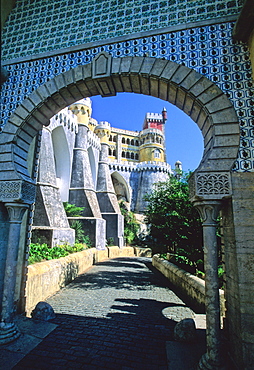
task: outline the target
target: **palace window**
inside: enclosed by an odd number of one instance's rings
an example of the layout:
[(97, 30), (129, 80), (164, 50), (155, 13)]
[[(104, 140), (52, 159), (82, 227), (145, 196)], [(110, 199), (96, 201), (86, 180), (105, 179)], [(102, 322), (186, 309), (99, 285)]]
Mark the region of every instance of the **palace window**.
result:
[(155, 149), (154, 152), (154, 158), (159, 158), (160, 156), (160, 151), (157, 149)]

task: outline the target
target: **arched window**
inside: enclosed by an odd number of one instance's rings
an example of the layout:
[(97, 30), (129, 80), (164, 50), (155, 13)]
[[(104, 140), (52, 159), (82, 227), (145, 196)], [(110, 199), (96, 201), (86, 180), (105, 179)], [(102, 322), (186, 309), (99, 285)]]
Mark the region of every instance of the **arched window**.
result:
[(136, 147), (137, 146), (139, 146), (139, 141), (137, 139), (135, 142)]
[(130, 153), (128, 151), (126, 154), (126, 158), (130, 158)]
[(125, 137), (122, 138), (122, 143), (125, 144)]
[(118, 141), (117, 140), (116, 136), (114, 136), (113, 139), (114, 142)]
[(131, 139), (127, 138), (126, 142), (129, 146), (130, 142), (130, 140)]
[(125, 152), (123, 150), (122, 154), (122, 158), (125, 158)]
[(110, 141), (112, 141), (112, 135), (110, 135), (109, 140)]
[(131, 155), (131, 159), (134, 159), (134, 153), (132, 151)]
[(135, 146), (134, 145), (134, 139), (131, 140), (131, 145)]
[(108, 153), (110, 157), (112, 155), (112, 151), (109, 147), (109, 149)]
[(157, 149), (155, 149), (154, 152), (154, 158), (159, 158), (160, 156), (160, 151)]
[(116, 150), (113, 150), (113, 156), (117, 157), (116, 156)]
[(137, 152), (135, 155), (135, 160), (138, 160), (139, 158), (139, 156)]

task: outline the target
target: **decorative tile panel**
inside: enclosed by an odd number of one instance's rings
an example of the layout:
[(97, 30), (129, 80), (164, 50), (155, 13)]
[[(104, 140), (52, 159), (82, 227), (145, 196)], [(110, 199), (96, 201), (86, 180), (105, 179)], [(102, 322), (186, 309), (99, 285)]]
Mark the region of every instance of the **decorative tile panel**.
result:
[(136, 0), (56, 0), (52, 1), (46, 0), (18, 0), (5, 25), (2, 38), (2, 51), (3, 59), (11, 59), (23, 56), (31, 55), (109, 38), (176, 25), (221, 17), (240, 13), (239, 12), (244, 0), (201, 0), (197, 1), (183, 0), (144, 0), (140, 1)]
[(186, 29), (159, 34), (155, 31), (153, 36), (133, 38), (135, 35), (124, 41), (110, 43), (77, 51), (21, 63), (11, 64), (6, 67), (10, 74), (10, 78), (2, 87), (1, 129), (20, 102), (39, 86), (59, 74), (79, 65), (90, 63), (99, 52), (104, 51), (108, 53), (113, 57), (136, 56), (147, 56), (167, 59), (186, 66), (195, 70), (215, 83), (228, 97), (234, 106), (238, 116), (241, 130), (241, 137), (239, 157), (235, 164), (234, 170), (241, 172), (254, 171), (254, 93), (248, 49), (245, 44), (234, 44), (231, 38), (233, 23), (225, 22), (206, 26)]

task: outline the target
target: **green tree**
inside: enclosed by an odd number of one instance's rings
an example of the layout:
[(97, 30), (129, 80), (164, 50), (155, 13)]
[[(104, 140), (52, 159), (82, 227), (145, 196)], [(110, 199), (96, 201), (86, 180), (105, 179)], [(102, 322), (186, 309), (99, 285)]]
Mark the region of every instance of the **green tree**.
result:
[(196, 270), (203, 269), (203, 254), (202, 225), (198, 213), (189, 200), (189, 191), (187, 179), (189, 175), (183, 175), (180, 179), (170, 176), (167, 181), (156, 184), (154, 191), (151, 194), (146, 196), (146, 200), (149, 201), (147, 211), (145, 212), (146, 218), (146, 223), (150, 225), (150, 235), (151, 247), (154, 253), (165, 253), (170, 252), (175, 254), (175, 261), (179, 264), (183, 263), (193, 267), (194, 271)]

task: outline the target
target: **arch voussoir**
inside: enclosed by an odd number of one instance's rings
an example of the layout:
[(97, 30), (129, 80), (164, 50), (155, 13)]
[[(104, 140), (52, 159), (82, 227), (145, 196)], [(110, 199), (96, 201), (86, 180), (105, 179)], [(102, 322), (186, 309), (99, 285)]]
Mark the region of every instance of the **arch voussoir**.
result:
[(170, 61), (167, 61), (167, 63), (164, 68), (160, 76), (160, 78), (168, 82), (169, 80), (170, 82), (173, 75), (180, 67), (178, 64)]
[(168, 61), (161, 59), (156, 59), (154, 64), (151, 70), (150, 75), (153, 77), (158, 78), (158, 76), (161, 76), (166, 65), (167, 65)]
[[(202, 100), (202, 95), (205, 91), (205, 95), (208, 94), (209, 96), (209, 92), (206, 93), (206, 92), (210, 87), (215, 86), (212, 82), (203, 76), (189, 89), (189, 93), (190, 93), (197, 98), (197, 97), (201, 98), (201, 102)], [(220, 90), (219, 87), (218, 90)], [(203, 102), (206, 103), (206, 101)]]
[[(155, 96), (176, 105), (187, 114), (197, 123), (203, 134), (205, 145), (205, 152), (198, 171), (220, 169), (225, 171), (230, 169), (237, 155), (239, 139), (239, 127), (237, 117), (230, 101), (220, 89), (211, 81), (191, 69), (173, 62), (162, 59), (147, 57), (135, 57), (113, 58), (105, 53), (102, 56), (98, 55), (93, 62), (73, 69), (56, 76), (51, 80), (42, 85), (27, 98), (16, 110), (5, 127), (0, 139), (0, 143), (7, 142), (12, 142), (12, 152), (14, 156), (8, 170), (12, 168), (19, 174), (27, 179), (27, 173), (25, 169), (25, 161), (28, 149), (32, 139), (42, 126), (49, 124), (49, 119), (64, 107), (73, 103), (81, 98), (96, 95), (111, 96), (118, 92), (132, 92)], [(101, 70), (96, 68), (96, 62), (108, 64), (104, 76), (96, 72)], [(22, 153), (15, 148), (22, 147)], [(4, 160), (10, 160), (10, 154)], [(18, 156), (22, 156), (19, 162)], [(7, 172), (4, 176), (8, 177)]]
[(83, 69), (82, 67), (84, 66), (81, 65), (77, 66), (75, 69), (74, 67), (73, 74), (74, 83), (78, 83), (78, 82), (83, 80)]
[(191, 71), (181, 83), (182, 89), (183, 87), (186, 91), (190, 91), (191, 88), (200, 81), (203, 77), (199, 73), (194, 70), (191, 70)]
[(131, 64), (130, 69), (133, 75), (134, 74), (139, 74), (143, 63), (144, 57), (140, 57), (138, 58), (132, 57), (132, 61)]
[[(217, 98), (218, 98), (224, 95), (224, 93), (215, 85), (211, 85), (206, 89), (205, 89), (199, 94), (197, 96), (200, 102), (205, 105)], [(203, 83), (202, 84), (203, 86)]]
[(90, 97), (91, 95), (91, 94), (87, 86), (84, 81), (85, 80), (82, 80), (78, 82), (77, 85), (78, 89), (83, 97), (85, 96), (86, 97)]
[(152, 69), (156, 59), (155, 58), (147, 57), (145, 58), (144, 58), (141, 68), (142, 69), (140, 71), (141, 75), (145, 76), (150, 75)]
[(161, 79), (159, 81), (159, 95), (158, 97), (163, 100), (167, 100), (168, 92), (168, 82), (165, 81)]
[(170, 80), (177, 85), (181, 85), (181, 84), (190, 73), (192, 71), (189, 68), (181, 65), (173, 74)]
[(159, 86), (158, 79), (154, 78), (155, 77), (151, 77), (149, 78), (150, 86), (150, 95), (151, 95), (158, 98), (159, 96)]
[(120, 69), (120, 71), (119, 71), (121, 75), (124, 74), (129, 74), (131, 70), (131, 65), (133, 57), (124, 57), (126, 58), (121, 58)]
[(130, 82), (132, 87), (132, 91), (133, 93), (137, 93), (140, 94), (141, 92), (141, 88), (140, 79), (138, 74), (130, 74)]
[(186, 93), (183, 89), (179, 89), (178, 87), (177, 91), (175, 104), (179, 109), (183, 110), (183, 108), (185, 100), (187, 94)]
[(177, 86), (174, 84), (169, 82), (168, 87), (168, 96), (167, 101), (175, 105), (177, 92)]

